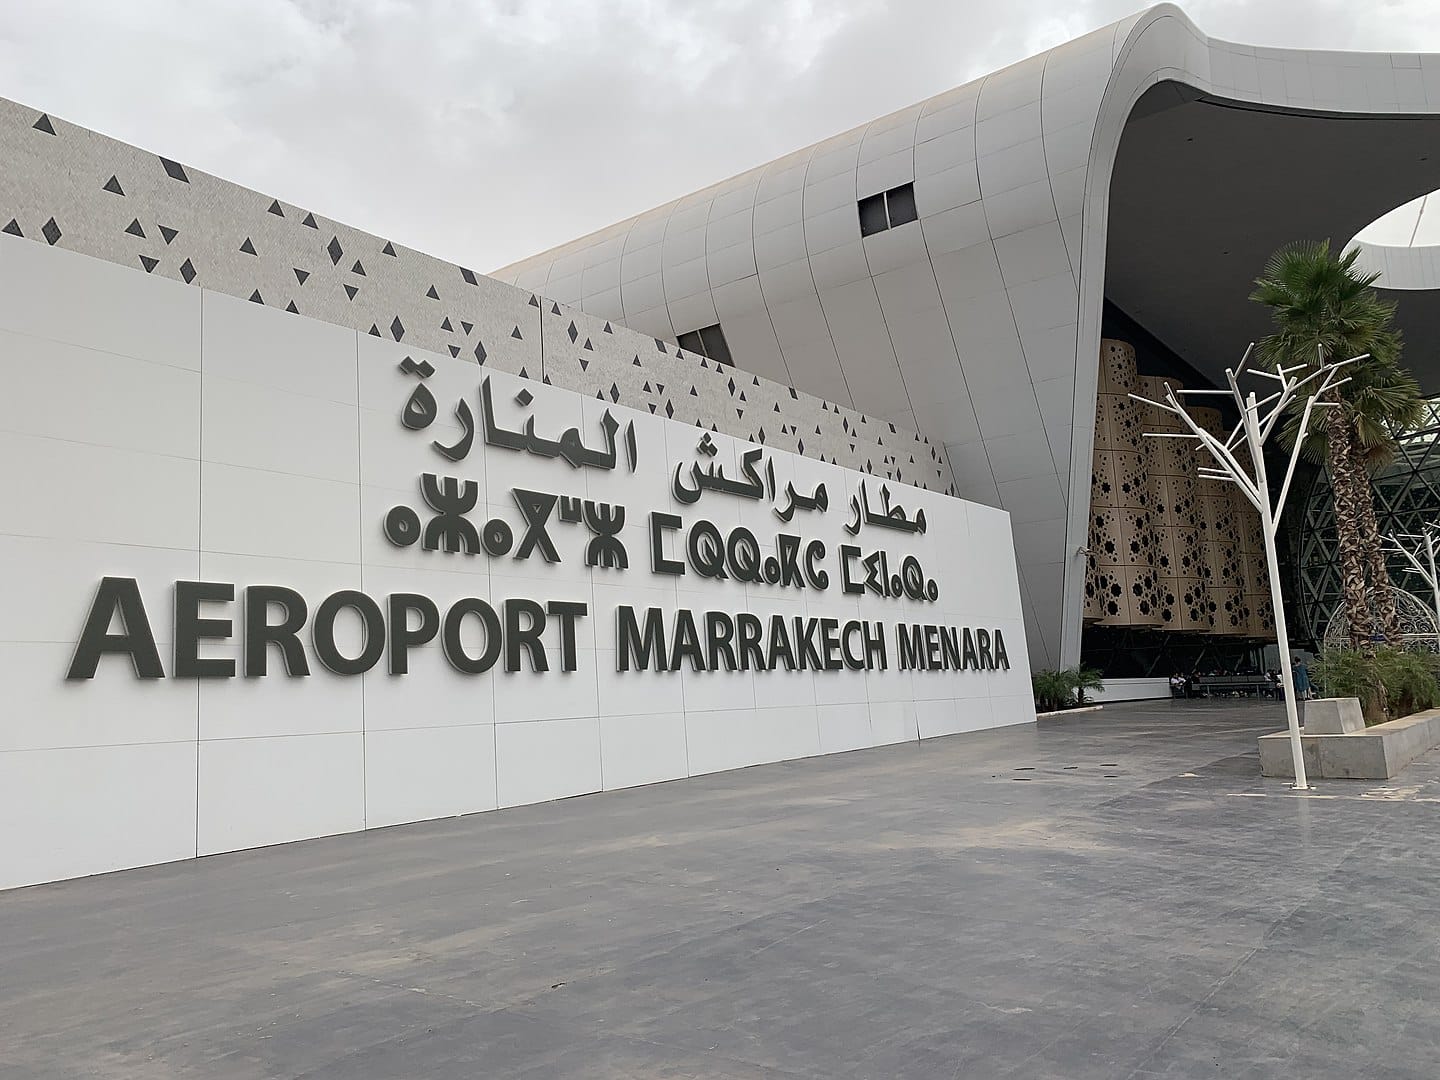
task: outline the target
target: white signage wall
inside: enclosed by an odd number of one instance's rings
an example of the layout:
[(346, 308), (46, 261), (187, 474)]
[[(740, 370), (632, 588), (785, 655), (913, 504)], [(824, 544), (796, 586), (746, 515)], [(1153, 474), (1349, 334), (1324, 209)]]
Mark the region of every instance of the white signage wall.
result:
[(0, 237), (0, 590), (0, 888), (1033, 720), (1011, 530), (1005, 513), (845, 470), (508, 375), (26, 241)]

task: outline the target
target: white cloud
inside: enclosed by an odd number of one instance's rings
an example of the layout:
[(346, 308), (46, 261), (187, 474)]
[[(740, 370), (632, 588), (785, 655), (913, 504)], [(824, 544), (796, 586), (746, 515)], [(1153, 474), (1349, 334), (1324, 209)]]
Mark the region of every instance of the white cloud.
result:
[[(934, 0), (399, 0), (126, 0), (53, 0), (13, 6), (0, 28), (0, 94), (443, 257), (485, 269), (534, 253), (961, 83), (1130, 13), (1120, 0), (1020, 0), (991, 4)], [(1330, 48), (1440, 50), (1440, 11), (1433, 2), (1398, 0), (1362, 7), (1336, 0), (1203, 0), (1187, 10), (1206, 32), (1244, 42)]]

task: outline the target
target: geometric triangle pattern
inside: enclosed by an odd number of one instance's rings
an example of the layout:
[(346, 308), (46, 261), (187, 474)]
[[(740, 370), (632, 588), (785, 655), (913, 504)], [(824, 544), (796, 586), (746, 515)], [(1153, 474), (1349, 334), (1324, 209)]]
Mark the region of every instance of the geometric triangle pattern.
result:
[[(953, 494), (956, 486), (943, 449), (917, 433), (701, 356), (455, 264), (434, 258), (174, 161), (55, 120), (48, 114), (0, 98), (0, 146), (25, 168), (0, 170), (0, 233), (76, 251), (159, 277), (165, 277), (426, 350), (567, 388), (581, 394), (874, 474), (879, 477)], [(51, 183), (45, 177), (94, 177), (89, 183)]]

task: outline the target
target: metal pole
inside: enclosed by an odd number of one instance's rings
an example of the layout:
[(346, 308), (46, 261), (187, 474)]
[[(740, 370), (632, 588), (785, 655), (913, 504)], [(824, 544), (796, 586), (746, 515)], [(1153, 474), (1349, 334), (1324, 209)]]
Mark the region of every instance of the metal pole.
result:
[(1258, 423), (1253, 408), (1254, 394), (1250, 398), (1251, 408), (1244, 410), (1243, 418), (1256, 475), (1256, 486), (1261, 496), (1258, 507), (1261, 520), (1278, 648), (1281, 654), (1281, 668), (1295, 780), (1294, 790), (1309, 789), (1304, 763), (1297, 699), (1289, 653), (1288, 630), (1284, 613), (1276, 543), (1276, 527), (1268, 490), (1262, 448), (1259, 441)]
[(1267, 505), (1261, 510), (1261, 515), (1278, 647), (1281, 653), (1281, 671), (1284, 688), (1289, 734), (1296, 781), (1293, 787), (1297, 790), (1307, 790), (1308, 786), (1304, 763), (1296, 694), (1289, 650), (1288, 631), (1283, 608), (1275, 535), (1275, 526)]
[(1432, 597), (1436, 614), (1436, 633), (1437, 653), (1440, 653), (1440, 579), (1437, 579), (1436, 569), (1434, 532), (1430, 527), (1424, 530), (1429, 566), (1429, 579), (1432, 586)]

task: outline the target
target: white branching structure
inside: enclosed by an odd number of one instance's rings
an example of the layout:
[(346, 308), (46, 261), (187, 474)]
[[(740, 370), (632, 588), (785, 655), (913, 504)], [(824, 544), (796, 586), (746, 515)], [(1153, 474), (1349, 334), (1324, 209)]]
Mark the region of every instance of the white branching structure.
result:
[[(1336, 406), (1336, 402), (1325, 400), (1330, 391), (1349, 380), (1340, 375), (1342, 368), (1362, 358), (1326, 363), (1322, 353), (1319, 364), (1305, 377), (1295, 375), (1311, 365), (1279, 366), (1274, 372), (1251, 368), (1249, 374), (1275, 382), (1274, 392), (1257, 400), (1256, 392), (1243, 393), (1237, 381), (1246, 371), (1254, 344), (1250, 345), (1237, 368), (1225, 370), (1229, 390), (1177, 390), (1164, 383), (1164, 402), (1130, 394), (1135, 400), (1172, 413), (1190, 430), (1185, 433), (1146, 433), (1146, 437), (1194, 439), (1215, 464), (1198, 468), (1201, 478), (1233, 482), (1256, 509), (1261, 521), (1284, 688), (1296, 790), (1307, 790), (1298, 713), (1276, 551), (1276, 529), (1315, 410)], [(1303, 397), (1305, 401), (1295, 442), (1278, 495), (1272, 503), (1264, 460), (1264, 445), (1282, 419)], [(1197, 424), (1179, 399), (1194, 395), (1219, 395), (1231, 397), (1241, 417), (1227, 438), (1222, 440)], [(1249, 469), (1236, 456), (1243, 444), (1248, 453)]]
[(1436, 618), (1436, 637), (1437, 651), (1440, 651), (1440, 577), (1437, 573), (1436, 562), (1437, 546), (1440, 542), (1436, 535), (1440, 532), (1440, 524), (1433, 522), (1427, 524), (1421, 534), (1393, 533), (1386, 536), (1386, 552), (1403, 557), (1408, 564), (1406, 571), (1417, 574), (1430, 586)]

